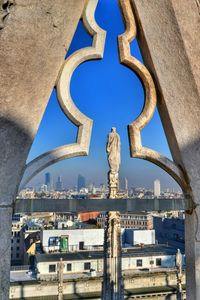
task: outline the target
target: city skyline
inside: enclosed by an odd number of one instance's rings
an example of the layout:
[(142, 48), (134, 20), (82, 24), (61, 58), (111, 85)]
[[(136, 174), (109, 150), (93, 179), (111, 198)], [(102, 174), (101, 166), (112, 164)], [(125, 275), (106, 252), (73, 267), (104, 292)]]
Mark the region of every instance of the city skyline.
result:
[[(90, 180), (82, 174), (77, 174), (76, 180), (71, 184), (67, 184), (67, 180), (63, 179), (63, 176), (60, 174), (56, 176), (53, 175), (49, 172), (44, 172), (43, 176), (43, 180), (39, 181), (38, 182), (37, 184), (33, 185), (27, 185), (28, 188), (34, 188), (35, 190), (39, 190), (45, 186), (47, 187), (47, 191), (56, 190), (54, 191), (59, 191), (71, 189), (75, 189), (75, 187), (79, 193), (82, 188), (88, 188), (92, 185), (97, 188), (100, 188), (103, 184), (107, 189), (108, 187), (108, 183), (107, 181), (95, 183), (97, 182)], [(122, 177), (121, 175), (119, 181), (120, 189), (122, 190), (126, 190), (126, 186), (127, 186), (129, 191), (130, 190), (136, 188), (143, 188), (147, 190), (152, 190), (152, 192), (155, 191), (155, 182), (159, 182), (159, 191), (161, 192), (169, 190), (172, 191), (176, 192), (180, 192), (182, 190), (179, 188), (175, 188), (164, 185), (160, 179), (156, 178), (151, 182), (150, 181), (148, 186), (140, 185), (131, 185), (127, 177)], [(46, 182), (48, 176), (49, 180), (49, 183)]]
[[(67, 181), (69, 185), (73, 185), (79, 172), (90, 181), (94, 181), (98, 184), (107, 182), (107, 176), (108, 168), (105, 148), (108, 134), (111, 128), (115, 126), (121, 138), (121, 161), (120, 172), (123, 177), (127, 177), (130, 185), (137, 186), (144, 186), (148, 187), (156, 178), (160, 178), (164, 186), (180, 189), (174, 180), (166, 173), (156, 166), (146, 161), (130, 158), (127, 125), (131, 123), (140, 113), (142, 109), (144, 100), (144, 92), (140, 81), (136, 75), (127, 68), (119, 64), (119, 60), (117, 46), (117, 36), (124, 32), (124, 27), (119, 9), (116, 1), (109, 1), (101, 0), (97, 8), (96, 17), (97, 23), (107, 31), (107, 35), (104, 58), (100, 61), (93, 61), (82, 64), (74, 73), (71, 84), (71, 93), (74, 101), (81, 111), (94, 120), (89, 156), (84, 157), (71, 158), (56, 164), (48, 168), (36, 176), (28, 185), (34, 185), (41, 181), (44, 173), (48, 172), (52, 173), (56, 177), (62, 175), (63, 181)], [(73, 143), (76, 137), (77, 129), (63, 114), (57, 102), (55, 89), (53, 91), (39, 129), (29, 154), (28, 161), (53, 148), (68, 143)], [(159, 116), (156, 110), (152, 120), (142, 132), (142, 136), (143, 144), (158, 151), (171, 159), (171, 156)], [(68, 56), (76, 50), (91, 44), (91, 38), (85, 32), (80, 22), (69, 50)], [(136, 41), (134, 41), (131, 46), (132, 53), (140, 60), (143, 61)], [(111, 12), (113, 19), (108, 18)]]

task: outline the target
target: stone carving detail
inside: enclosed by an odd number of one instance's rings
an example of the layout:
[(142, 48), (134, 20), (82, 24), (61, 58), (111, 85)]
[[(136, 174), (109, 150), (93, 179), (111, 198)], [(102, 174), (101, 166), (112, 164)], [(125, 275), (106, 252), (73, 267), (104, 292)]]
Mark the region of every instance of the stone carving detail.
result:
[(131, 7), (130, 0), (119, 0), (120, 5), (126, 27), (125, 33), (119, 36), (118, 39), (120, 62), (121, 63), (130, 68), (139, 76), (143, 83), (145, 91), (145, 102), (143, 110), (138, 118), (131, 123), (128, 127), (130, 144), (130, 148), (131, 156), (143, 159), (150, 161), (165, 170), (168, 174), (172, 176), (182, 188), (186, 193), (188, 186), (183, 171), (172, 161), (159, 153), (151, 149), (142, 146), (141, 137), (141, 130), (148, 124), (152, 117), (154, 113), (156, 107), (157, 99), (156, 91), (153, 79), (147, 68), (139, 61), (131, 55), (130, 48), (130, 43), (136, 38), (137, 34), (137, 29), (135, 19)]
[(4, 27), (4, 22), (6, 17), (7, 17), (10, 12), (10, 8), (13, 4), (14, 6), (14, 0), (0, 0), (0, 29), (3, 29)]
[(199, 14), (200, 14), (200, 0), (195, 0), (198, 10)]
[(120, 138), (117, 132), (116, 133), (116, 128), (112, 127), (111, 132), (108, 136), (107, 149), (109, 168), (110, 166), (110, 171), (108, 172), (109, 192), (109, 198), (113, 198), (112, 199), (116, 198), (119, 186), (119, 176), (120, 156)]
[(61, 160), (72, 157), (88, 155), (91, 135), (93, 121), (82, 113), (75, 105), (70, 94), (70, 81), (75, 70), (80, 64), (86, 61), (94, 59), (98, 59), (103, 57), (106, 32), (99, 27), (96, 22), (94, 17), (97, 4), (98, 4), (98, 0), (89, 0), (87, 4), (82, 17), (84, 26), (89, 34), (93, 37), (93, 41), (92, 46), (81, 49), (72, 54), (64, 63), (59, 74), (56, 85), (58, 100), (62, 109), (65, 114), (78, 128), (78, 133), (76, 143), (62, 146), (49, 151), (41, 155), (29, 163), (27, 164), (21, 186), (22, 187), (28, 183), (34, 176), (47, 167)]
[(107, 212), (106, 221), (105, 233), (104, 240), (104, 276), (102, 292), (102, 300), (120, 300), (124, 299), (124, 294), (123, 296), (124, 291), (123, 280), (121, 269), (121, 233), (120, 216), (120, 212), (109, 211), (111, 212)]

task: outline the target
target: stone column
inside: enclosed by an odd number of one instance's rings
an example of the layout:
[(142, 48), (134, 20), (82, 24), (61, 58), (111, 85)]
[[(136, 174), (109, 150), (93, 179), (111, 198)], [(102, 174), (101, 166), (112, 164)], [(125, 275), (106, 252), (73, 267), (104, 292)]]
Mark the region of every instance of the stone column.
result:
[(200, 19), (199, 0), (193, 0), (189, 1), (185, 0), (131, 0), (132, 6), (137, 20), (138, 28), (138, 39), (145, 63), (155, 79), (158, 97), (158, 107), (162, 122), (172, 154), (173, 158), (176, 163), (183, 171), (188, 182), (188, 188), (184, 191), (185, 195), (191, 202), (191, 211), (186, 214), (185, 232), (186, 248), (186, 281), (187, 299), (192, 300), (200, 299), (200, 221), (200, 212), (199, 208), (200, 202), (200, 136), (200, 68), (199, 60), (200, 54), (200, 34), (199, 25)]
[[(104, 271), (102, 293), (102, 300), (123, 300), (123, 282), (121, 266), (122, 262), (121, 251), (121, 232), (120, 217), (120, 213), (116, 211), (111, 211), (106, 213), (106, 221), (104, 237)], [(108, 173), (108, 186), (109, 190), (108, 199), (114, 199), (118, 197), (119, 183), (119, 169), (121, 160), (120, 157), (120, 137), (117, 132), (116, 128), (112, 127), (111, 131), (108, 136), (107, 146), (106, 149), (108, 157), (108, 162), (110, 169)]]
[(64, 275), (63, 273), (65, 265), (64, 266), (63, 260), (61, 257), (60, 260), (57, 264), (57, 269), (58, 285), (58, 300), (63, 300), (63, 275)]
[(120, 212), (111, 211), (107, 213), (106, 219), (106, 223), (104, 241), (104, 275), (102, 293), (102, 300), (120, 300), (124, 299), (123, 292), (124, 294), (123, 287), (123, 282), (121, 264), (121, 235), (120, 216)]
[(13, 1), (0, 1), (0, 64), (1, 68), (0, 77), (0, 242), (0, 300), (6, 300), (9, 298), (10, 247), (11, 227), (11, 221), (13, 205), (26, 163), (27, 156), (43, 115), (50, 96), (54, 87), (61, 67), (84, 7), (85, 0), (46, 0), (42, 1), (38, 0), (32, 1), (17, 0)]
[(116, 172), (109, 171), (108, 175), (109, 189), (109, 197), (110, 199), (114, 199), (117, 198), (117, 194), (119, 189), (119, 177), (118, 173), (114, 173)]

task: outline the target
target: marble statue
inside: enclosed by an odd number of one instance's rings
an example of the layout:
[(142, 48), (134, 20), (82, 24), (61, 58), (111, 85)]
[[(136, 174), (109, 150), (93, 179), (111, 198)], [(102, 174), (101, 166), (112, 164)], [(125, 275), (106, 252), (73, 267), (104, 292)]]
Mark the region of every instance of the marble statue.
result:
[(120, 138), (117, 132), (116, 133), (116, 128), (112, 127), (111, 131), (108, 136), (107, 149), (108, 156), (108, 160), (111, 172), (115, 173), (119, 172), (120, 160)]
[(183, 293), (182, 282), (182, 255), (180, 251), (180, 249), (177, 249), (176, 257), (176, 261), (175, 264), (176, 262), (177, 274), (177, 300), (183, 300), (183, 295), (182, 291)]
[(181, 271), (182, 269), (182, 255), (179, 248), (178, 250), (177, 248), (176, 259), (176, 265), (177, 269)]
[(117, 196), (118, 189), (119, 185), (119, 168), (121, 160), (120, 155), (120, 137), (116, 131), (116, 128), (113, 127), (110, 132), (108, 136), (107, 147), (107, 153), (110, 170), (108, 174), (109, 192), (109, 198), (116, 198)]

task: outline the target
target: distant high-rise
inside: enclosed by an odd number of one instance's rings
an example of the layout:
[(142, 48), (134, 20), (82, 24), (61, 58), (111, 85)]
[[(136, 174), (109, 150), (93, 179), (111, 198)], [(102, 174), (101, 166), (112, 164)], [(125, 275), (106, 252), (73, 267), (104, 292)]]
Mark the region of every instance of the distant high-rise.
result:
[(50, 191), (52, 190), (52, 178), (50, 173), (48, 172), (49, 173), (45, 173), (45, 185), (47, 186), (47, 190)]
[(90, 183), (89, 186), (89, 192), (91, 193), (93, 189), (93, 183)]
[(105, 184), (100, 184), (100, 189), (103, 194), (106, 190)]
[(83, 178), (83, 176), (79, 174), (78, 176), (77, 187), (78, 192), (80, 192), (81, 188), (85, 188), (86, 186), (86, 181), (84, 176)]
[(125, 187), (125, 191), (128, 191), (128, 180), (129, 179), (125, 178), (125, 183), (124, 181)]
[(154, 195), (155, 197), (159, 197), (161, 193), (160, 182), (157, 178), (154, 182)]
[(58, 176), (56, 184), (56, 191), (62, 191), (63, 190), (63, 186), (62, 177), (60, 176)]
[(125, 177), (120, 177), (120, 189), (123, 191), (128, 191), (128, 181), (126, 177), (124, 178)]

